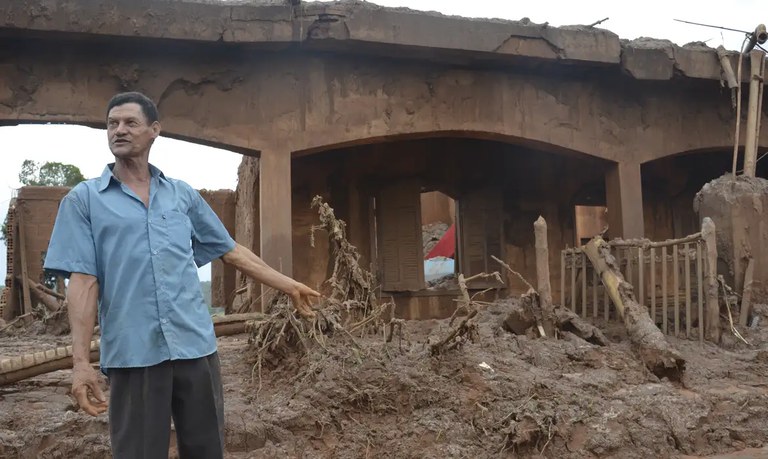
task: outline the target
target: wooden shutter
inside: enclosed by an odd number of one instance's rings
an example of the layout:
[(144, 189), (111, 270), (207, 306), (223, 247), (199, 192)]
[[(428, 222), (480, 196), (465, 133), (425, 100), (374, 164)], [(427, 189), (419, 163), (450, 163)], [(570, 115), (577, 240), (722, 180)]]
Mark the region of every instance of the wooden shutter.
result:
[[(458, 200), (457, 227), (459, 246), (458, 254), (460, 271), (466, 277), (482, 273), (500, 272), (503, 268), (490, 257), (495, 256), (503, 260), (502, 227), (502, 212), (501, 193), (497, 191), (481, 190), (469, 193)], [(471, 282), (470, 287), (477, 288), (485, 288), (498, 286), (498, 282), (491, 280), (481, 280)]]
[(420, 185), (416, 180), (399, 182), (380, 191), (376, 204), (377, 213), (378, 239), (377, 243), (380, 279), (383, 291), (415, 291), (425, 288), (423, 259), (422, 234), (420, 204)]

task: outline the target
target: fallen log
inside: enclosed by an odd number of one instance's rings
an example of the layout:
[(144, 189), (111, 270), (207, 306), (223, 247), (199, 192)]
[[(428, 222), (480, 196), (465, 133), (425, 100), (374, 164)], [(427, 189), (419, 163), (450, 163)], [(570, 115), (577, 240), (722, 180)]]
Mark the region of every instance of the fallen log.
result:
[(625, 325), (631, 342), (638, 348), (641, 359), (648, 369), (659, 378), (666, 377), (671, 380), (680, 381), (685, 369), (685, 361), (677, 351), (670, 346), (665, 337), (651, 319), (646, 308), (637, 303), (634, 297), (632, 286), (626, 281), (620, 271), (615, 259), (610, 252), (610, 247), (601, 237), (597, 236), (584, 247), (584, 251), (597, 271), (609, 295)]
[[(30, 293), (35, 296), (39, 302), (43, 304), (49, 312), (55, 312), (61, 308), (61, 304), (56, 299), (66, 300), (65, 296), (53, 291), (29, 278), (25, 279), (30, 287)], [(17, 281), (21, 283), (22, 281), (22, 276), (16, 276)]]
[[(0, 386), (11, 384), (25, 379), (63, 369), (68, 369), (72, 367), (72, 346), (63, 346), (57, 348), (27, 354), (7, 359), (0, 360)], [(214, 329), (216, 336), (227, 336), (247, 332), (249, 322), (263, 319), (264, 315), (260, 313), (247, 313), (228, 316), (213, 317)], [(98, 362), (100, 355), (100, 339), (91, 341), (90, 362)]]
[(565, 308), (556, 308), (554, 311), (555, 324), (560, 331), (564, 333), (570, 333), (592, 344), (603, 346), (607, 346), (610, 342), (599, 328), (581, 319), (577, 314), (570, 310)]
[[(569, 333), (589, 343), (601, 346), (607, 346), (610, 342), (605, 336), (599, 328), (592, 325), (580, 318), (577, 314), (566, 308), (557, 307), (553, 309), (552, 315), (554, 322), (554, 327), (563, 334)], [(534, 312), (526, 303), (530, 302), (534, 297), (524, 295), (521, 299), (521, 303), (511, 307), (501, 324), (502, 328), (517, 335), (527, 335), (530, 331), (532, 334), (537, 321)], [(557, 336), (553, 332), (551, 336)]]

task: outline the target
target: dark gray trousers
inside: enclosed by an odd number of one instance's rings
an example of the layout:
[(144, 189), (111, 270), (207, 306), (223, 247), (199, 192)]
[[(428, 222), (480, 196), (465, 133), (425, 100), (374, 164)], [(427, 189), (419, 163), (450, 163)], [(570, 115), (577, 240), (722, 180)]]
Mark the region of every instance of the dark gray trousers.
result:
[(110, 387), (109, 416), (112, 451), (115, 459), (167, 459), (171, 432), (171, 417), (175, 426), (179, 456), (183, 459), (223, 459), (224, 437), (223, 395), (218, 353), (196, 359), (167, 361), (151, 367), (135, 368), (113, 368), (108, 370)]

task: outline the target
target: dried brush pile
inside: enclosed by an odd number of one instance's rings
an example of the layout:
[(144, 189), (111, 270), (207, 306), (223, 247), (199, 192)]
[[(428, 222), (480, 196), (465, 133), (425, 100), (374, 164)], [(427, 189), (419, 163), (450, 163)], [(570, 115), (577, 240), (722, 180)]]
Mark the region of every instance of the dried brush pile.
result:
[[(272, 368), (288, 358), (307, 358), (301, 363), (309, 374), (312, 370), (312, 362), (332, 354), (338, 357), (348, 357), (348, 352), (359, 352), (355, 354), (359, 358), (360, 347), (355, 340), (355, 336), (380, 332), (384, 329), (383, 314), (391, 305), (378, 303), (374, 274), (359, 265), (360, 256), (357, 249), (347, 239), (345, 222), (336, 218), (333, 209), (318, 196), (312, 200), (312, 207), (318, 209), (320, 224), (312, 227), (312, 246), (316, 230), (327, 232), (333, 269), (331, 275), (324, 285), (324, 296), (315, 308), (315, 317), (310, 319), (299, 317), (288, 296), (282, 293), (275, 296), (265, 308), (266, 319), (251, 323), (250, 332), (251, 349), (255, 360), (254, 370), (261, 383), (261, 371), (264, 366)], [(337, 346), (333, 341), (340, 339), (344, 346)]]

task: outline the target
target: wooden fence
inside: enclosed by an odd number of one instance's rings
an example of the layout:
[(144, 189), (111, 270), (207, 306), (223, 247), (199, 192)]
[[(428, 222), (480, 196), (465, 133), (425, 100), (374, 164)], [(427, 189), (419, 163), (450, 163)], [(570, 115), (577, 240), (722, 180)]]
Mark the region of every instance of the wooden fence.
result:
[[(707, 257), (707, 243), (700, 232), (684, 238), (660, 242), (644, 240), (610, 242), (611, 253), (615, 257), (625, 279), (632, 285), (636, 300), (647, 307), (651, 318), (663, 333), (680, 337), (704, 339), (705, 334), (707, 281), (715, 272), (711, 273)], [(606, 320), (617, 317), (603, 286), (582, 248), (571, 248), (561, 251), (561, 296), (564, 305), (585, 318), (601, 317)]]

